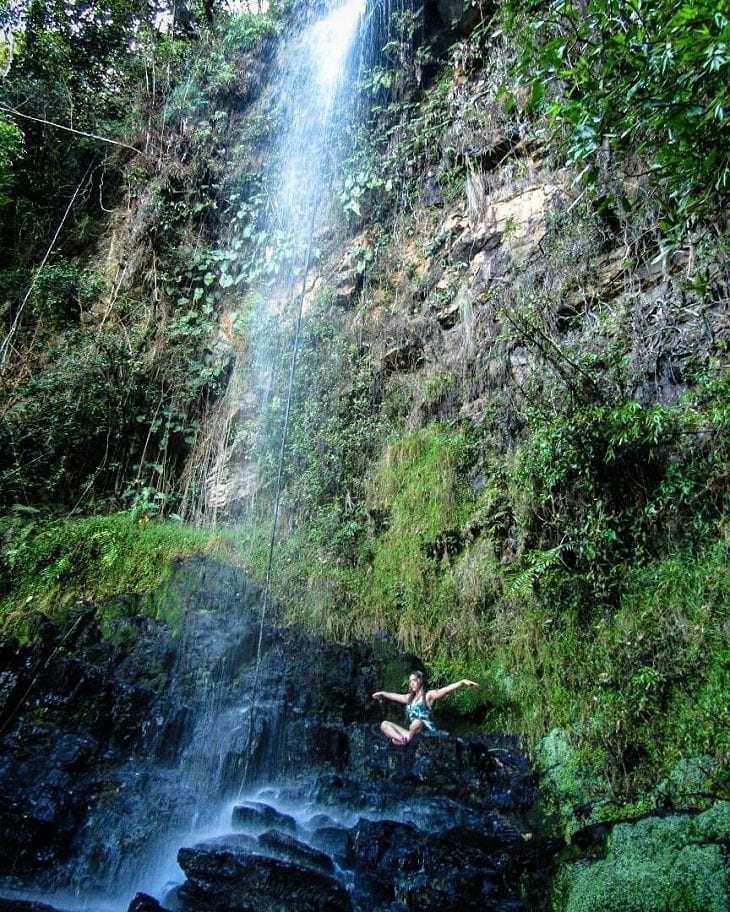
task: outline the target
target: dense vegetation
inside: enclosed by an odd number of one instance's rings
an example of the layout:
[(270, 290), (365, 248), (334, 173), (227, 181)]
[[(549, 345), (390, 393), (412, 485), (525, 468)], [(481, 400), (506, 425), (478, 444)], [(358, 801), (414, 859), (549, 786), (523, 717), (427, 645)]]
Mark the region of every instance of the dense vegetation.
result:
[[(505, 4), (492, 14), (475, 1), (447, 34), (407, 9), (394, 14), (391, 39), (360, 80), (361, 124), (338, 193), (341, 220), (321, 242), (317, 290), (307, 302), (288, 434), (272, 592), (283, 612), (340, 637), (392, 635), (429, 663), (436, 677), (473, 675), (486, 686), (463, 694), (462, 712), (473, 720), (522, 732), (547, 770), (555, 808), (569, 829), (590, 820), (630, 817), (663, 802), (696, 809), (727, 793), (728, 673), (727, 655), (729, 394), (727, 352), (729, 130), (726, 115), (730, 10), (725, 2)], [(169, 558), (213, 539), (185, 522), (212, 527), (229, 556), (265, 577), (291, 344), (290, 321), (256, 319), (262, 295), (281, 301), (286, 243), (267, 233), (265, 215), (275, 177), (268, 163), (280, 111), (267, 75), (296, 5), (233, 16), (212, 6), (187, 8), (171, 29), (130, 1), (73, 5), (30, 1), (10, 10), (0, 55), (4, 99), (0, 111), (0, 315), (3, 319), (0, 484), (3, 506), (2, 628), (31, 636), (40, 613), (61, 616), (72, 599), (156, 585)], [(552, 183), (559, 188), (536, 225), (505, 204)], [(273, 392), (262, 411), (253, 354), (265, 347), (273, 358)], [(579, 871), (576, 877), (571, 909), (596, 908)], [(618, 835), (603, 866), (623, 852)], [(500, 230), (478, 236), (492, 218)]]

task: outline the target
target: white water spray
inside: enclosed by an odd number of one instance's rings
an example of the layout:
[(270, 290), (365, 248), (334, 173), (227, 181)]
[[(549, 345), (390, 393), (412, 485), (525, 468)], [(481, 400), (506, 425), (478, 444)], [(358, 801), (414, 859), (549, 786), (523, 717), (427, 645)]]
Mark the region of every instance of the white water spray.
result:
[(342, 135), (346, 131), (351, 108), (353, 44), (365, 5), (364, 0), (348, 0), (344, 5), (335, 9), (324, 18), (310, 26), (287, 51), (280, 80), (285, 126), (279, 139), (278, 186), (273, 208), (271, 228), (291, 252), (290, 265), (296, 275), (303, 267), (307, 249), (326, 209), (332, 192), (333, 177), (338, 169)]
[[(341, 219), (337, 191), (352, 138), (352, 125), (355, 118), (357, 73), (362, 62), (365, 29), (367, 0), (345, 0), (284, 44), (270, 65), (270, 83), (276, 90), (261, 100), (259, 117), (280, 124), (262, 171), (266, 198), (265, 213), (245, 229), (266, 239), (252, 265), (260, 277), (247, 285), (247, 299), (256, 301), (253, 323), (254, 352), (246, 355), (247, 364), (254, 364), (253, 376), (234, 376), (225, 399), (219, 405), (222, 418), (217, 425), (226, 429), (205, 440), (200, 453), (192, 454), (190, 470), (198, 476), (194, 486), (202, 485), (202, 493), (192, 515), (204, 521), (238, 518), (253, 505), (260, 482), (256, 457), (250, 453), (251, 438), (248, 434), (252, 419), (260, 424), (265, 408), (286, 394), (275, 382), (275, 374), (284, 375), (280, 359), (290, 357), (293, 325), (301, 291), (319, 257), (323, 229)], [(242, 248), (250, 258), (250, 246), (234, 236), (228, 240), (234, 249)], [(258, 402), (258, 414), (251, 415), (252, 401)], [(216, 422), (211, 421), (211, 431), (214, 435)]]
[[(347, 135), (353, 117), (359, 29), (364, 19), (366, 0), (347, 0), (310, 25), (283, 48), (271, 80), (277, 85), (277, 112), (281, 125), (268, 174), (268, 185), (274, 188), (269, 197), (265, 223), (257, 226), (271, 241), (265, 255), (277, 263), (277, 281), (259, 288), (260, 323), (279, 317), (282, 324), (297, 324), (301, 315), (307, 271), (316, 257), (317, 232), (330, 223), (341, 165), (347, 153)], [(179, 847), (211, 836), (230, 820), (230, 794), (224, 795), (227, 780), (226, 761), (250, 744), (253, 704), (246, 715), (249, 694), (241, 693), (238, 705), (221, 697), (221, 681), (205, 681), (207, 699), (205, 709), (189, 724), (194, 729), (177, 768), (160, 777), (159, 791), (174, 808), (175, 831), (166, 823), (155, 846), (149, 846), (146, 859), (120, 844), (118, 836), (126, 827), (134, 831), (135, 816), (144, 812), (143, 790), (130, 796), (130, 810), (120, 798), (115, 832), (104, 818), (88, 822), (101, 852), (109, 850), (103, 873), (94, 878), (104, 881), (104, 898), (94, 897), (79, 894), (59, 904), (66, 908), (109, 908), (124, 912), (131, 895), (139, 889), (162, 896), (166, 882), (182, 874), (174, 861)], [(256, 355), (255, 388), (266, 390), (277, 365), (272, 364), (270, 339), (264, 339)], [(296, 337), (290, 352), (289, 395), (292, 387), (296, 356)], [(276, 768), (276, 731), (271, 734), (272, 768)], [(193, 670), (183, 668), (176, 672), (182, 677)], [(283, 399), (285, 390), (276, 391)]]

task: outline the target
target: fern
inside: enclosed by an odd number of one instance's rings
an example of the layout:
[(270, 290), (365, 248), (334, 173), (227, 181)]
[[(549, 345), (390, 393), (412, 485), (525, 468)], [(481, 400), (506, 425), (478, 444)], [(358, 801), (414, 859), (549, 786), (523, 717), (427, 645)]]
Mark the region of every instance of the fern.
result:
[(505, 593), (509, 599), (518, 598), (527, 599), (532, 595), (535, 584), (546, 572), (555, 566), (561, 561), (562, 553), (566, 546), (564, 543), (548, 550), (537, 550), (529, 552), (525, 557), (521, 567), (514, 574), (508, 577), (505, 587)]

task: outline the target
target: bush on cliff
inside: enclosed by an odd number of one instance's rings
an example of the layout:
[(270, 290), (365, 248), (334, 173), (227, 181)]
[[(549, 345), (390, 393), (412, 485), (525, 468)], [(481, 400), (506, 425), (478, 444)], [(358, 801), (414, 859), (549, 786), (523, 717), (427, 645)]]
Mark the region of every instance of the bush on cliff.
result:
[(592, 863), (581, 861), (564, 866), (556, 885), (555, 908), (565, 912), (725, 912), (730, 898), (730, 879), (723, 855), (723, 846), (730, 837), (730, 802), (722, 802), (700, 815), (673, 814), (663, 817), (652, 816), (636, 822), (616, 824), (607, 842), (605, 857)]

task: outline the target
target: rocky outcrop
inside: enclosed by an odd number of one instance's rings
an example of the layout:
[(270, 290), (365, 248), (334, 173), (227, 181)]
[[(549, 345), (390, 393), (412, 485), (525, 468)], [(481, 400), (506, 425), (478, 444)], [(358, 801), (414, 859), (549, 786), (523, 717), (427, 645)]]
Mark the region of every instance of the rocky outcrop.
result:
[(229, 822), (217, 836), (184, 845), (178, 858), (187, 880), (167, 896), (137, 895), (135, 912), (151, 912), (160, 906), (191, 912), (296, 910), (479, 909), (505, 911), (522, 908), (519, 887), (545, 868), (545, 844), (536, 833), (531, 816), (536, 784), (515, 744), (485, 737), (423, 736), (404, 749), (393, 746), (379, 734), (380, 707), (369, 696), (388, 676), (404, 676), (413, 662), (385, 641), (370, 647), (329, 643), (269, 620), (259, 641), (259, 594), (240, 571), (200, 556), (178, 564), (164, 590), (155, 594), (155, 609), (173, 623), (150, 620), (137, 597), (119, 598), (104, 629), (93, 605), (79, 606), (66, 631), (49, 625), (36, 645), (3, 644), (0, 835), (5, 851), (0, 859), (0, 893), (18, 889), (47, 897), (60, 889), (131, 896), (165, 851), (172, 852), (171, 833), (190, 829), (191, 819), (207, 824), (226, 806)]
[(177, 858), (188, 879), (176, 893), (176, 903), (184, 909), (217, 912), (233, 908), (246, 909), (264, 909), (279, 912), (347, 912), (353, 907), (344, 885), (336, 878), (331, 858), (290, 837), (285, 837), (276, 831), (269, 831), (258, 838), (226, 836), (216, 841), (181, 850)]
[[(154, 606), (135, 596), (121, 596), (98, 613), (92, 605), (79, 605), (66, 630), (47, 624), (36, 644), (2, 643), (3, 674), (0, 685), (0, 836), (4, 850), (0, 859), (0, 879), (7, 883), (31, 881), (47, 890), (66, 881), (87, 888), (133, 866), (163, 832), (185, 826), (211, 801), (238, 789), (245, 774), (250, 783), (267, 775), (275, 762), (284, 774), (320, 757), (336, 758), (344, 750), (340, 736), (343, 720), (366, 717), (374, 667), (365, 655), (271, 624), (265, 631), (258, 660), (259, 592), (238, 569), (199, 557), (178, 564), (164, 590), (154, 594)], [(153, 611), (170, 622), (152, 620)], [(254, 678), (258, 680), (253, 709)]]
[[(243, 803), (233, 809), (232, 824), (245, 833), (232, 833), (180, 850), (178, 860), (187, 877), (185, 883), (163, 899), (162, 906), (193, 912), (215, 912), (234, 908), (260, 912), (284, 909), (295, 912), (373, 910), (516, 912), (525, 908), (522, 889), (545, 873), (555, 848), (532, 829), (530, 814), (536, 796), (534, 780), (514, 745), (482, 737), (423, 736), (404, 749), (388, 744), (372, 725), (354, 725), (347, 728), (348, 761), (338, 770), (265, 792), (261, 800)], [(296, 819), (276, 808), (297, 808)]]

